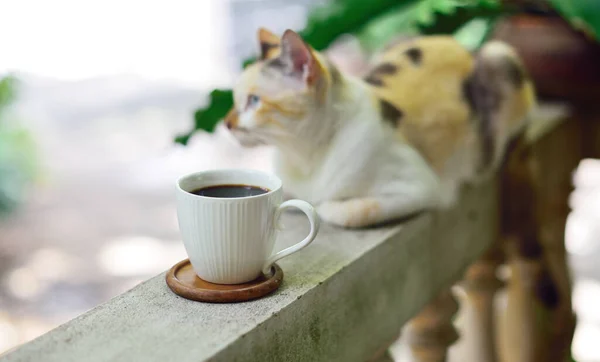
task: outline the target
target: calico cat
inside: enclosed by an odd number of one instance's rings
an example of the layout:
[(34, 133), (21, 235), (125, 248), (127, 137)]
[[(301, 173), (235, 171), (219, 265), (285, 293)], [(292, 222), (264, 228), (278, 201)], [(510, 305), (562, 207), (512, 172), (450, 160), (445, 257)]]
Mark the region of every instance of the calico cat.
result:
[(262, 58), (245, 69), (234, 89), (234, 107), (225, 118), (226, 125), (243, 145), (271, 144), (277, 149), (276, 169), (288, 192), (315, 205), (320, 216), (327, 222), (346, 227), (363, 227), (404, 217), (428, 209), (453, 205), (461, 184), (476, 181), (497, 168), (509, 140), (525, 127), (527, 117), (535, 102), (533, 86), (514, 51), (508, 45), (498, 42), (489, 42), (474, 56), (449, 36), (428, 36), (395, 42), (383, 52), (368, 75), (363, 80), (343, 74), (321, 54), (312, 49), (297, 33), (287, 29), (281, 38), (261, 28), (258, 33)]

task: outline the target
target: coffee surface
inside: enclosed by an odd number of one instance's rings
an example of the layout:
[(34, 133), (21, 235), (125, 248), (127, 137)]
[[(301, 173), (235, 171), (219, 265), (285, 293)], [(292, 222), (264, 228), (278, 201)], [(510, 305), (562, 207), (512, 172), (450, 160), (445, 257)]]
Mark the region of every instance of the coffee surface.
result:
[(196, 195), (208, 197), (219, 198), (234, 198), (247, 197), (259, 195), (264, 194), (270, 191), (268, 189), (256, 186), (248, 185), (216, 185), (214, 186), (204, 187), (191, 191), (191, 193)]

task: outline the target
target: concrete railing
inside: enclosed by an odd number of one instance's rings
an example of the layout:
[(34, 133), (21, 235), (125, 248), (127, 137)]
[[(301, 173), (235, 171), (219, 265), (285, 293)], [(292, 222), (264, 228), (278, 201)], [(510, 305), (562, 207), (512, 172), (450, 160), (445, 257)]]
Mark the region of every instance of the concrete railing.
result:
[[(0, 361), (58, 361), (261, 361), (360, 362), (376, 359), (398, 337), (403, 326), (439, 295), (460, 279), (467, 268), (481, 256), (499, 239), (499, 180), (493, 179), (476, 186), (465, 188), (459, 203), (455, 208), (443, 212), (425, 213), (395, 225), (363, 230), (348, 230), (325, 225), (314, 243), (303, 251), (279, 262), (285, 274), (283, 284), (276, 292), (262, 299), (238, 304), (211, 304), (189, 301), (174, 294), (166, 286), (164, 273), (1, 357)], [(283, 248), (307, 233), (306, 218), (293, 214), (284, 216), (285, 231), (281, 235), (277, 248)], [(427, 336), (430, 321), (438, 322), (439, 318), (424, 318), (414, 325), (424, 330), (420, 337)], [(437, 338), (445, 338), (445, 349), (454, 339), (437, 334)], [(446, 317), (449, 325), (453, 311), (450, 307)], [(412, 339), (417, 346), (424, 340)], [(492, 267), (490, 277), (495, 278)]]
[[(166, 286), (164, 273), (150, 280), (42, 336), (0, 359), (4, 361), (193, 361), (365, 361), (396, 339), (402, 326), (440, 290), (459, 278), (466, 267), (490, 246), (496, 235), (497, 206), (494, 185), (490, 183), (466, 192), (460, 206), (445, 213), (420, 215), (399, 225), (360, 231), (350, 231), (325, 225), (316, 241), (302, 252), (280, 262), (284, 272), (284, 282), (280, 289), (266, 298), (240, 304), (209, 304), (190, 301), (173, 294)], [(280, 248), (306, 234), (305, 219), (297, 215), (286, 215)]]

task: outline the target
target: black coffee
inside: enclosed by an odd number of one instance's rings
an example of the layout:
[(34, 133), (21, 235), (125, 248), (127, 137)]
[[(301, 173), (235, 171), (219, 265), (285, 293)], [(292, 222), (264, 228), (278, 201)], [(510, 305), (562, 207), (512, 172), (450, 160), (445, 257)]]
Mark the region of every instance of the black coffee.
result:
[(259, 195), (264, 194), (270, 191), (268, 189), (255, 186), (245, 185), (218, 185), (201, 188), (191, 191), (191, 193), (196, 195), (209, 197), (220, 198), (232, 198), (247, 197)]

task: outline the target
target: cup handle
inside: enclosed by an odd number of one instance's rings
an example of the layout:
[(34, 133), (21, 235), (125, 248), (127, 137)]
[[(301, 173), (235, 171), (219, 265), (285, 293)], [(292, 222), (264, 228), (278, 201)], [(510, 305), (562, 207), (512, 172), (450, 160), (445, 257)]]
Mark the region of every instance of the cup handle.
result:
[(320, 225), (320, 219), (315, 209), (312, 205), (305, 201), (295, 199), (286, 201), (279, 206), (276, 211), (274, 217), (274, 225), (279, 225), (279, 220), (283, 211), (289, 208), (297, 208), (305, 213), (310, 223), (310, 231), (307, 237), (298, 243), (293, 245), (278, 252), (268, 258), (263, 267), (263, 273), (269, 275), (272, 264), (278, 260), (298, 251), (309, 245), (315, 238), (318, 232)]

